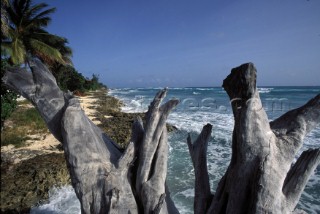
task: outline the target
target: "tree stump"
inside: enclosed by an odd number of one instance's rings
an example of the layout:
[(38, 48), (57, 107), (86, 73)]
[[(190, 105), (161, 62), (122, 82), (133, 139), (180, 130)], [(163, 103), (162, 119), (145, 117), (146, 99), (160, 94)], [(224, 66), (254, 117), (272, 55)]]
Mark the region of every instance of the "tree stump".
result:
[[(209, 129), (207, 124), (190, 150), (191, 141), (188, 137), (188, 145), (195, 169), (196, 182), (195, 187), (195, 213), (293, 213), (309, 177), (320, 161), (320, 149), (304, 151), (297, 162), (293, 164), (294, 158), (303, 143), (303, 139), (320, 121), (320, 94), (301, 107), (290, 111), (270, 123), (262, 106), (256, 84), (256, 69), (251, 62), (232, 69), (231, 74), (223, 81), (223, 86), (230, 98), (235, 122), (232, 138), (232, 157), (226, 172), (219, 183), (214, 196), (211, 196), (206, 168), (206, 150), (208, 139)], [(198, 188), (200, 183), (203, 187)]]

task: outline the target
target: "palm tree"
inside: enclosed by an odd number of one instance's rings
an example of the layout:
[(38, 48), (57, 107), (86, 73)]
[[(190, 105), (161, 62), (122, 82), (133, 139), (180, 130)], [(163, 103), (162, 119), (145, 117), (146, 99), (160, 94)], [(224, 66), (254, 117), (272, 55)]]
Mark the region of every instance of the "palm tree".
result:
[(8, 15), (6, 10), (7, 6), (8, 8), (9, 2), (8, 0), (1, 0), (1, 38), (6, 37), (4, 36), (8, 36), (8, 27), (9, 29), (8, 20)]
[(35, 57), (47, 64), (50, 65), (54, 63), (59, 63), (63, 64), (67, 63), (71, 63), (70, 57), (72, 52), (70, 48), (66, 45), (68, 41), (62, 37), (48, 33), (45, 29), (51, 21), (50, 15), (55, 12), (56, 8), (45, 9), (49, 6), (45, 3), (33, 4), (31, 0), (12, 0), (7, 8), (7, 12), (9, 20), (8, 36), (1, 41), (1, 49), (7, 52), (10, 56), (11, 63), (15, 64), (28, 63), (29, 59)]

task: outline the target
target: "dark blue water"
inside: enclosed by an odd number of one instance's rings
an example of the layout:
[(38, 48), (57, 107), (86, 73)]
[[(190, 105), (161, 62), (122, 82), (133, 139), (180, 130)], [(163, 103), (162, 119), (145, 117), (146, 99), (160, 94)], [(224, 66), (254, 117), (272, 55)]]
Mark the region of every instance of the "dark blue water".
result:
[[(189, 132), (194, 140), (205, 124), (210, 123), (213, 125), (213, 130), (212, 137), (208, 145), (208, 168), (211, 188), (214, 193), (218, 182), (225, 172), (231, 157), (231, 138), (233, 127), (233, 119), (229, 99), (225, 91), (220, 87), (215, 88), (205, 87), (201, 88), (169, 88), (166, 100), (173, 98), (179, 99), (180, 103), (176, 109), (169, 115), (168, 122), (177, 127), (179, 130), (169, 134), (169, 159), (167, 181), (169, 187), (174, 201), (181, 213), (192, 213), (194, 190), (194, 173), (187, 146), (185, 141)], [(306, 103), (311, 98), (320, 93), (320, 87), (261, 87), (259, 90), (263, 106), (270, 120), (273, 120), (291, 109), (296, 108)], [(154, 96), (159, 90), (159, 88), (123, 88), (125, 89), (111, 89), (110, 94), (119, 98), (125, 105), (122, 110), (126, 112), (145, 112)], [(310, 179), (300, 200), (298, 207), (309, 213), (320, 213), (320, 167), (318, 167), (313, 175)], [(53, 209), (55, 213), (66, 213), (64, 209), (59, 207), (64, 207), (59, 203), (59, 199), (64, 192), (67, 198), (74, 197), (74, 195), (69, 196), (70, 189), (66, 188), (52, 193), (52, 197), (56, 201), (43, 206), (47, 210)], [(311, 148), (319, 148), (320, 136), (320, 125), (304, 139), (304, 145), (298, 155), (304, 150)], [(72, 213), (79, 213), (80, 209), (75, 212), (74, 204), (79, 203), (73, 198)], [(41, 207), (33, 210), (35, 212), (41, 210)]]

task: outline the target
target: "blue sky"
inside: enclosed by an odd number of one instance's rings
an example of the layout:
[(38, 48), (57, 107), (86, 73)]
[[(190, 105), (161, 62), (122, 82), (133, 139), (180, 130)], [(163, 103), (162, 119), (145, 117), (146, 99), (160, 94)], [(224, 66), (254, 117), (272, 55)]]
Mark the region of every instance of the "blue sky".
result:
[(49, 5), (58, 9), (52, 17), (52, 22), (48, 30), (53, 33), (67, 38), (74, 53), (73, 60), (75, 68), (84, 75), (89, 77), (94, 73), (100, 75), (100, 80), (110, 87), (148, 87), (221, 86), (223, 80), (229, 73), (232, 68), (246, 62), (254, 62), (258, 71), (258, 85), (268, 86), (289, 85), (320, 85), (320, 0), (207, 0), (102, 0), (98, 1), (78, 0), (46, 0)]

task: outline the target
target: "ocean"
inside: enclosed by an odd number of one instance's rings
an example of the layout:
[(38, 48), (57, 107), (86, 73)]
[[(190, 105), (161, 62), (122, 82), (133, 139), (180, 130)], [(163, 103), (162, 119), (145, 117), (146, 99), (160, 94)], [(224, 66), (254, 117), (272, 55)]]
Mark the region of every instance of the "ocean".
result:
[[(212, 123), (213, 129), (211, 139), (208, 145), (208, 169), (209, 173), (211, 190), (214, 192), (220, 179), (224, 174), (231, 158), (231, 139), (233, 127), (233, 117), (228, 96), (224, 90), (220, 87), (189, 87), (185, 88), (169, 88), (165, 101), (172, 98), (180, 99), (180, 103), (174, 111), (169, 115), (168, 122), (179, 129), (168, 134), (169, 153), (167, 181), (173, 200), (181, 213), (186, 214), (193, 213), (194, 181), (194, 172), (186, 142), (187, 135), (190, 133), (194, 141), (206, 123)], [(270, 121), (273, 120), (291, 109), (296, 108), (304, 104), (316, 95), (320, 93), (320, 86), (314, 87), (258, 87), (263, 106), (266, 111)], [(49, 201), (32, 209), (31, 213), (55, 213), (76, 214), (80, 213), (80, 205), (71, 186), (67, 186), (60, 188), (52, 188), (49, 193), (50, 197)], [(116, 97), (121, 100), (124, 104), (121, 111), (128, 112), (145, 112), (153, 98), (160, 88), (122, 88), (120, 89), (111, 89), (109, 94)], [(298, 208), (304, 210), (308, 213), (320, 213), (320, 166), (318, 166), (315, 172), (311, 177), (299, 201)], [(303, 146), (298, 155), (303, 151), (312, 148), (319, 148), (320, 136), (320, 125), (319, 125), (305, 137)]]

